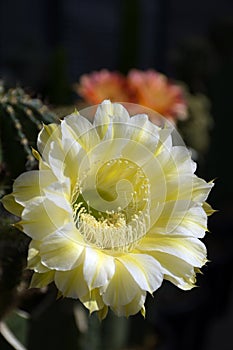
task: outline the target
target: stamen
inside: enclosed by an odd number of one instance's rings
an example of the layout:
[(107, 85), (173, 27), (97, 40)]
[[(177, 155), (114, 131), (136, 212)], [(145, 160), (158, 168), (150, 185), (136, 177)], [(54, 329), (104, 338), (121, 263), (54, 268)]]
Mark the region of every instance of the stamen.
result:
[[(133, 186), (133, 191), (131, 195), (131, 200), (127, 207), (121, 208), (120, 206), (115, 210), (106, 210), (105, 212), (97, 211), (89, 202), (85, 201), (82, 195), (82, 188), (81, 184), (77, 184), (73, 192), (72, 201), (74, 222), (88, 245), (92, 245), (100, 249), (118, 252), (130, 251), (142, 238), (146, 233), (150, 225), (150, 185), (149, 181), (142, 170), (137, 165), (133, 164), (127, 160), (113, 159), (106, 163), (109, 170), (105, 173), (108, 177), (110, 171), (114, 171), (120, 170), (121, 178), (123, 174), (130, 180)], [(111, 178), (110, 183), (110, 192), (114, 183)], [(102, 168), (102, 175), (104, 175), (104, 168)], [(104, 183), (104, 176), (101, 181)]]
[(95, 246), (101, 249), (120, 251), (127, 251), (131, 249), (146, 233), (148, 229), (149, 221), (149, 210), (147, 210), (147, 213), (141, 211), (134, 215), (129, 223), (127, 223), (125, 217), (122, 213), (118, 213), (114, 212), (111, 215), (109, 212), (107, 218), (102, 217), (98, 220), (93, 216), (81, 208), (78, 214), (77, 227), (87, 243)]

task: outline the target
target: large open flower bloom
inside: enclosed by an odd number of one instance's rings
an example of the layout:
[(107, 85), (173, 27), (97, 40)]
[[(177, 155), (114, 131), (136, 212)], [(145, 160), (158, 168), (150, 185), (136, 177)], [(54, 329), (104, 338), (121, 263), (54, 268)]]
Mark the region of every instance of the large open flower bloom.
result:
[(140, 114), (130, 117), (126, 109), (120, 104), (112, 104), (105, 100), (97, 109), (92, 123), (78, 113), (67, 116), (59, 125), (55, 124), (44, 126), (38, 137), (38, 152), (34, 150), (34, 155), (39, 161), (39, 170), (24, 173), (15, 180), (12, 194), (5, 196), (3, 200), (4, 205), (10, 212), (22, 218), (16, 225), (32, 238), (30, 246), (27, 266), (35, 271), (31, 283), (32, 287), (42, 287), (54, 281), (59, 291), (64, 296), (80, 299), (90, 312), (97, 311), (101, 319), (105, 317), (109, 307), (118, 315), (133, 315), (140, 311), (145, 314), (144, 304), (147, 292), (151, 294), (160, 287), (163, 279), (167, 279), (183, 290), (191, 289), (195, 283), (195, 274), (206, 262), (206, 248), (199, 238), (203, 238), (207, 229), (207, 214), (211, 213), (211, 209), (205, 202), (212, 185), (194, 175), (195, 164), (191, 159), (189, 151), (183, 146), (178, 144), (174, 135), (174, 128), (165, 124), (158, 126), (151, 123), (146, 114)]

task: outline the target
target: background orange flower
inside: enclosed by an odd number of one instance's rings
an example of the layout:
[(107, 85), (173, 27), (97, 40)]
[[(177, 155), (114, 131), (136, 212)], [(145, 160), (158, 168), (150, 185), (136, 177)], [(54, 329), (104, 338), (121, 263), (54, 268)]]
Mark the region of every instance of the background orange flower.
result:
[(161, 74), (154, 70), (141, 71), (134, 69), (129, 72), (127, 78), (128, 84), (130, 88), (134, 95), (134, 103), (140, 104), (152, 109), (156, 111), (162, 115), (172, 120), (181, 119), (181, 120), (186, 119), (187, 115), (187, 108), (182, 88), (176, 84), (170, 82), (167, 77)]
[(89, 104), (96, 104), (100, 103), (105, 99), (109, 99), (113, 102), (129, 102), (145, 106), (155, 111), (174, 122), (178, 119), (183, 120), (187, 118), (187, 104), (184, 97), (184, 92), (182, 87), (169, 81), (167, 77), (160, 73), (154, 70), (140, 71), (141, 70), (132, 69), (126, 77), (118, 72), (111, 72), (105, 69), (97, 71), (81, 76), (79, 83), (75, 85), (76, 92)]
[(130, 98), (125, 77), (117, 72), (111, 72), (105, 69), (98, 71), (100, 72), (95, 71), (89, 74), (85, 74), (81, 76), (79, 84), (75, 84), (75, 90), (87, 103), (92, 104), (97, 104), (101, 102), (105, 99), (109, 99), (113, 102), (118, 102), (129, 101)]

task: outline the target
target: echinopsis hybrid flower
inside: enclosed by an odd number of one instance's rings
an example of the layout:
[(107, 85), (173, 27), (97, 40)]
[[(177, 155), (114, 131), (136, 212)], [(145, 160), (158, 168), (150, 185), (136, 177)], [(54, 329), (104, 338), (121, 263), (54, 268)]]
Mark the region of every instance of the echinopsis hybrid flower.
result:
[(125, 80), (124, 76), (117, 72), (111, 72), (105, 69), (101, 69), (103, 70), (93, 72), (89, 74), (85, 74), (81, 76), (79, 84), (75, 84), (74, 88), (79, 95), (89, 104), (97, 104), (101, 102), (105, 99), (109, 99), (114, 102), (119, 101), (130, 101), (130, 98), (126, 80)]
[(187, 108), (184, 96), (183, 90), (180, 86), (169, 81), (166, 76), (154, 70), (140, 71), (141, 70), (132, 69), (129, 73), (127, 77), (129, 85), (134, 94), (134, 99), (135, 103), (146, 106), (152, 109), (173, 121), (177, 119), (183, 120), (187, 118)]
[(152, 69), (144, 71), (135, 69), (131, 69), (126, 77), (118, 72), (112, 72), (105, 69), (82, 75), (80, 79), (79, 84), (75, 84), (75, 90), (88, 104), (96, 104), (100, 103), (105, 99), (109, 99), (114, 102), (128, 102), (141, 105), (151, 109), (160, 114), (174, 123), (178, 120), (184, 120), (188, 118), (187, 103), (185, 96), (186, 92), (184, 88), (176, 83), (171, 81), (164, 75)]
[(166, 123), (158, 126), (151, 123), (146, 114), (140, 114), (130, 117), (126, 109), (120, 104), (104, 101), (97, 109), (92, 123), (78, 113), (67, 116), (59, 125), (55, 124), (44, 126), (38, 137), (38, 152), (34, 150), (34, 155), (39, 161), (39, 170), (24, 173), (15, 180), (12, 194), (5, 196), (3, 200), (4, 205), (10, 212), (22, 218), (16, 225), (31, 238), (28, 260), (28, 267), (34, 271), (31, 287), (44, 287), (53, 281), (63, 296), (77, 298), (92, 312), (97, 311), (101, 320), (105, 317), (109, 307), (118, 315), (128, 316), (140, 312), (145, 315), (145, 301), (147, 293), (153, 294), (162, 284), (164, 278), (184, 290), (191, 289), (195, 284), (196, 271), (207, 262), (205, 245), (201, 241), (207, 229), (207, 216), (212, 210), (205, 202), (213, 183), (207, 183), (195, 175), (195, 164), (191, 159), (189, 152), (183, 145), (175, 145), (174, 128)]

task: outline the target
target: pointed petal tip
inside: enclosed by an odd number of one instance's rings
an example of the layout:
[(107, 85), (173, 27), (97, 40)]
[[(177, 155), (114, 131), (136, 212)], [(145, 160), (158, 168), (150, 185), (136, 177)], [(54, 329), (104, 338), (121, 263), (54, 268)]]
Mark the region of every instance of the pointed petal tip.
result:
[(34, 155), (34, 158), (38, 160), (39, 162), (41, 158), (41, 157), (38, 151), (36, 150), (32, 147), (31, 146), (33, 157)]
[(63, 293), (59, 290), (58, 290), (56, 298), (56, 300), (64, 299), (64, 297)]
[(141, 314), (145, 320), (146, 316), (146, 310), (144, 304), (143, 307), (142, 306), (140, 313), (141, 311)]
[(102, 310), (97, 311), (98, 317), (98, 318), (100, 322), (105, 319), (108, 313), (108, 306), (105, 305)]

